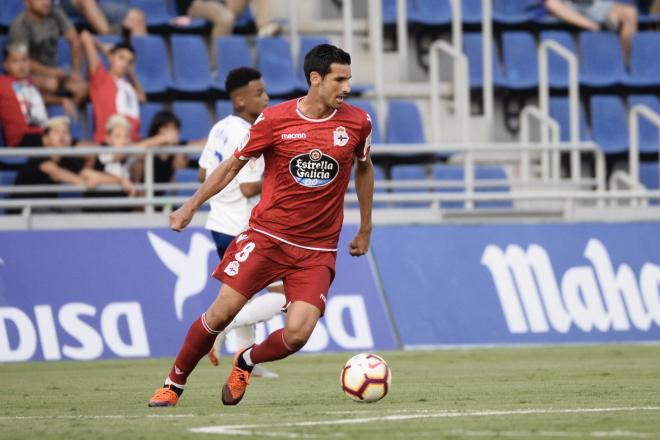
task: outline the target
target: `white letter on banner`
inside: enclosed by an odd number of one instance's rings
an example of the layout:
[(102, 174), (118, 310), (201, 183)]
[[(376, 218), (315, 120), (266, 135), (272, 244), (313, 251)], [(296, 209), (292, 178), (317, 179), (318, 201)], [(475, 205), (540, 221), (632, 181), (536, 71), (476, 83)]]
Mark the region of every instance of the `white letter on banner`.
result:
[[(338, 295), (329, 297), (326, 309), (325, 319), (328, 330), (333, 340), (341, 347), (345, 349), (355, 349), (372, 348), (374, 345), (367, 313), (363, 298), (359, 295)], [(343, 324), (342, 316), (344, 309), (348, 309), (351, 323), (355, 333), (353, 336), (349, 335)]]
[(657, 326), (660, 326), (660, 266), (650, 263), (645, 263), (642, 268), (640, 276), (641, 280), (640, 282), (645, 303), (650, 315)]
[(55, 323), (51, 307), (50, 305), (38, 305), (34, 307), (35, 317), (43, 354), (45, 360), (60, 360), (61, 356)]
[[(36, 333), (29, 316), (19, 309), (14, 307), (0, 307), (0, 362), (13, 362), (26, 361), (31, 359), (36, 351), (37, 343)], [(12, 350), (7, 329), (8, 321), (11, 321), (16, 326), (18, 333), (18, 346)]]
[(596, 279), (592, 268), (587, 266), (571, 268), (565, 273), (562, 282), (562, 290), (565, 303), (569, 312), (578, 328), (586, 332), (590, 332), (595, 325), (597, 330), (606, 331), (610, 328), (610, 320), (601, 298)]
[(65, 356), (75, 360), (91, 360), (100, 357), (103, 352), (103, 342), (101, 337), (95, 329), (80, 319), (78, 315), (91, 316), (96, 316), (96, 310), (93, 306), (83, 303), (70, 303), (63, 306), (59, 311), (58, 318), (60, 324), (67, 333), (80, 342), (81, 347), (74, 347), (67, 345), (63, 345), (62, 352)]
[(643, 306), (636, 278), (629, 265), (622, 264), (615, 276), (613, 267), (607, 250), (601, 242), (595, 239), (590, 239), (585, 250), (585, 257), (589, 259), (594, 266), (612, 322), (613, 330), (629, 330), (630, 326), (624, 306), (624, 299), (629, 314), (634, 326), (641, 330), (648, 330), (651, 323), (650, 317)]
[[(108, 347), (117, 355), (123, 357), (136, 357), (149, 356), (150, 353), (146, 330), (140, 304), (137, 302), (120, 302), (108, 304), (104, 309), (101, 315), (101, 328), (103, 336)], [(119, 319), (122, 315), (126, 317), (130, 342), (127, 343), (123, 341), (119, 332)]]

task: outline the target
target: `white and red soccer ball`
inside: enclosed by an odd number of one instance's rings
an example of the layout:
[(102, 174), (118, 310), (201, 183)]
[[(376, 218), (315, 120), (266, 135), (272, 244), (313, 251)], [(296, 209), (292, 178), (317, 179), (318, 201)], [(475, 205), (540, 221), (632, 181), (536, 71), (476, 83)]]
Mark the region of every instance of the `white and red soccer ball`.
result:
[(366, 353), (361, 353), (350, 358), (343, 368), (340, 379), (342, 388), (345, 394), (350, 398), (358, 402), (364, 402), (366, 403), (375, 402), (383, 398), (388, 392), (391, 385), (392, 375), (391, 371), (386, 361), (382, 358), (374, 354)]

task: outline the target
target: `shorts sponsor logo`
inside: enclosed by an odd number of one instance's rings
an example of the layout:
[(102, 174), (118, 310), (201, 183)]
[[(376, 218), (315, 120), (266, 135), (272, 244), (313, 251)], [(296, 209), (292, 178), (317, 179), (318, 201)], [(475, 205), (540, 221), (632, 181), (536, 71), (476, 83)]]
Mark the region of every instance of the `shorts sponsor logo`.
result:
[(230, 262), (224, 270), (225, 273), (229, 276), (233, 277), (237, 275), (239, 271), (239, 266), (240, 266), (239, 262), (234, 260)]
[(236, 241), (238, 243), (239, 243), (244, 240), (247, 239), (248, 235), (244, 233), (243, 233), (239, 235)]
[(615, 268), (606, 247), (598, 240), (593, 238), (588, 241), (583, 254), (590, 264), (582, 266), (569, 267), (560, 277), (556, 276), (554, 268), (545, 247), (532, 243), (526, 250), (517, 245), (508, 245), (505, 251), (495, 245), (487, 245), (480, 260), (490, 271), (509, 331), (514, 334), (558, 332), (565, 333), (570, 331), (572, 326), (583, 332), (628, 331), (632, 328), (642, 331), (649, 331), (652, 326), (660, 326), (660, 266), (651, 262), (644, 262), (638, 276), (629, 264), (623, 263)]
[(306, 133), (284, 133), (286, 134), (281, 134), (281, 139), (284, 140), (301, 140), (306, 139)]
[(289, 168), (290, 173), (297, 183), (307, 187), (320, 187), (328, 184), (334, 180), (338, 174), (339, 168), (338, 162), (332, 157), (323, 153), (318, 149), (312, 149), (309, 153), (298, 155), (291, 159)]
[(334, 146), (342, 147), (346, 145), (348, 143), (349, 139), (348, 133), (347, 133), (346, 129), (342, 126), (335, 128), (333, 134)]

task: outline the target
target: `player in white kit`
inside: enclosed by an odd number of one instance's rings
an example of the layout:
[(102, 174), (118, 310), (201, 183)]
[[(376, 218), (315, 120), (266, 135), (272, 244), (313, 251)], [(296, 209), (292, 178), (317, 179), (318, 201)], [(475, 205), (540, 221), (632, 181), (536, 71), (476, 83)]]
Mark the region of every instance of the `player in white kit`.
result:
[[(199, 161), (199, 180), (203, 181), (224, 159), (233, 155), (234, 151), (248, 139), (251, 125), (268, 104), (268, 97), (260, 72), (247, 66), (231, 70), (226, 79), (226, 89), (232, 101), (233, 113), (216, 123), (210, 131), (207, 142)], [(238, 234), (247, 229), (252, 208), (257, 204), (260, 198), (264, 161), (263, 156), (249, 162), (226, 188), (209, 200), (211, 208), (205, 227), (211, 231), (221, 260), (227, 247)], [(267, 287), (268, 292), (252, 299), (219, 335), (214, 346), (209, 353), (209, 359), (214, 365), (218, 364), (220, 349), (227, 333), (234, 329), (238, 348), (250, 347), (255, 341), (255, 324), (268, 320), (280, 313), (285, 301), (282, 282), (277, 282)], [(277, 377), (277, 374), (261, 367), (252, 371), (252, 376)]]

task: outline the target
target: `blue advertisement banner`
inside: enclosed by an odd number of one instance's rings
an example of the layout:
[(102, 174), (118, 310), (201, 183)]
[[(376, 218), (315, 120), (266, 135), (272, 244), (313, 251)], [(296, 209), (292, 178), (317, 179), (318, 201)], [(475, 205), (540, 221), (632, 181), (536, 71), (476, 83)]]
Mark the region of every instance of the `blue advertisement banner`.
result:
[(516, 344), (570, 342), (660, 341), (660, 223), (606, 224), (482, 225), (380, 227), (373, 232), (372, 249), (402, 344), (406, 347), (512, 343)]
[[(216, 297), (220, 284), (209, 275), (219, 260), (208, 231), (194, 228), (181, 233), (157, 229), (0, 232), (0, 362), (71, 359), (76, 360), (176, 355), (191, 322), (199, 316)], [(359, 351), (394, 349), (397, 345), (369, 260), (348, 255), (348, 243), (356, 231), (355, 227), (345, 227), (342, 234), (337, 263), (337, 275), (329, 294), (325, 314), (304, 350), (310, 352), (352, 350)], [(284, 324), (280, 315), (256, 327), (257, 341)], [(223, 350), (234, 351), (237, 347), (230, 335)]]

